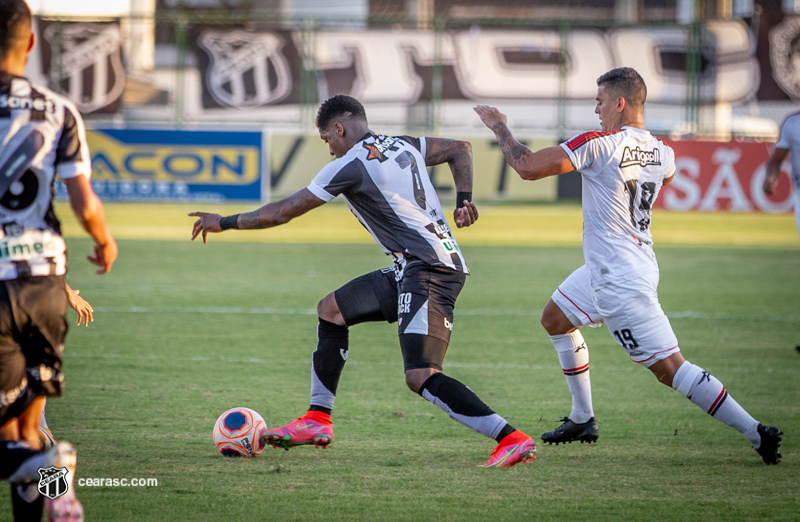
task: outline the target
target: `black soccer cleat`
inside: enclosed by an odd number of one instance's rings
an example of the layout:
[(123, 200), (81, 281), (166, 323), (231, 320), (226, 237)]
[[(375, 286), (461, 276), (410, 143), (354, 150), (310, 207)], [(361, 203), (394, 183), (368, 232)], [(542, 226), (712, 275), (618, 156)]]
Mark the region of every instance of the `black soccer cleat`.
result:
[(759, 423), (757, 427), (757, 430), (761, 437), (761, 444), (756, 450), (767, 465), (772, 464), (776, 464), (780, 462), (782, 456), (778, 451), (782, 439), (781, 436), (783, 433), (779, 428), (771, 426), (765, 426)]
[(542, 441), (551, 444), (565, 443), (575, 441), (590, 443), (594, 442), (598, 439), (599, 431), (597, 423), (594, 417), (590, 418), (586, 423), (578, 424), (566, 417), (561, 419), (564, 423), (553, 431), (542, 434)]

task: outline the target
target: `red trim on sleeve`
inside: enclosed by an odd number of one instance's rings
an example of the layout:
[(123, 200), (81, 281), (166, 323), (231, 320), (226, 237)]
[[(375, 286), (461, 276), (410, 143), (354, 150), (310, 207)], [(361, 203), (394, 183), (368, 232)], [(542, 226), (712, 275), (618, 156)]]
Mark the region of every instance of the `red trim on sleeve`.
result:
[(571, 140), (566, 143), (567, 147), (572, 151), (574, 151), (593, 139), (609, 135), (612, 135), (622, 131), (620, 130), (600, 132), (594, 131), (587, 132), (577, 136)]

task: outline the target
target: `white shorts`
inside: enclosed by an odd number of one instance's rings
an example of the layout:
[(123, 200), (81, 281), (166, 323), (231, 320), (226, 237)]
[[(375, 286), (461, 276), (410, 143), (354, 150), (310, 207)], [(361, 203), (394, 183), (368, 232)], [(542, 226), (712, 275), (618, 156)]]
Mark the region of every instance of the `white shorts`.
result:
[(800, 236), (800, 188), (795, 188), (794, 193), (794, 209), (797, 229)]
[(620, 282), (607, 284), (597, 289), (592, 289), (587, 268), (583, 266), (573, 272), (558, 288), (552, 295), (552, 299), (575, 326), (598, 326), (603, 323), (607, 325), (615, 340), (628, 354), (633, 361), (648, 368), (658, 361), (680, 351), (676, 337), (667, 318), (658, 302), (657, 289), (659, 274), (655, 272)]

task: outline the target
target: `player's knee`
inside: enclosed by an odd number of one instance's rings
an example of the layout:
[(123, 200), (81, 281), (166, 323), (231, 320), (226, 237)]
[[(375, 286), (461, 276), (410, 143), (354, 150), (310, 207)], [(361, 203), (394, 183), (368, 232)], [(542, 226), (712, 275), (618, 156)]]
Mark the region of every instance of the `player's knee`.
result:
[(546, 332), (550, 335), (559, 335), (567, 333), (575, 328), (570, 322), (556, 306), (554, 312), (554, 308), (547, 306), (543, 312), (540, 321)]
[(416, 368), (418, 369), (407, 370), (405, 373), (405, 378), (406, 384), (411, 391), (415, 393), (419, 393), (422, 387), (431, 375), (439, 371), (432, 368)]
[(326, 321), (343, 326), (347, 326), (346, 325), (335, 298), (334, 293), (330, 293), (319, 302), (317, 308), (318, 316)]

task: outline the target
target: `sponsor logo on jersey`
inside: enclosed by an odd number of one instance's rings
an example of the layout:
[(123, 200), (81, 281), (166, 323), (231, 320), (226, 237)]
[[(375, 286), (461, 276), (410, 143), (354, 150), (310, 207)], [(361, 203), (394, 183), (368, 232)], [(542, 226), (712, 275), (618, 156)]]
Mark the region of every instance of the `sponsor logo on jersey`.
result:
[(292, 88), (291, 73), (288, 62), (280, 51), (284, 44), (283, 39), (276, 34), (239, 31), (209, 31), (202, 32), (197, 42), (198, 46), (210, 56), (211, 64), (205, 75), (208, 90), (216, 102), (225, 107), (244, 109), (274, 104), (291, 94)]
[(33, 111), (55, 113), (55, 105), (53, 102), (42, 97), (24, 96), (16, 96), (4, 94), (0, 96), (0, 109), (14, 109), (29, 110)]
[(631, 149), (630, 147), (626, 146), (623, 152), (622, 159), (619, 166), (623, 168), (631, 166), (639, 166), (644, 167), (648, 165), (661, 165), (660, 153), (659, 149), (647, 150), (643, 150), (638, 147)]
[(374, 143), (361, 142), (363, 147), (368, 150), (367, 160), (377, 160), (382, 163), (387, 159), (385, 152), (388, 151), (396, 151), (399, 149), (396, 145), (397, 139), (394, 137), (378, 136)]

